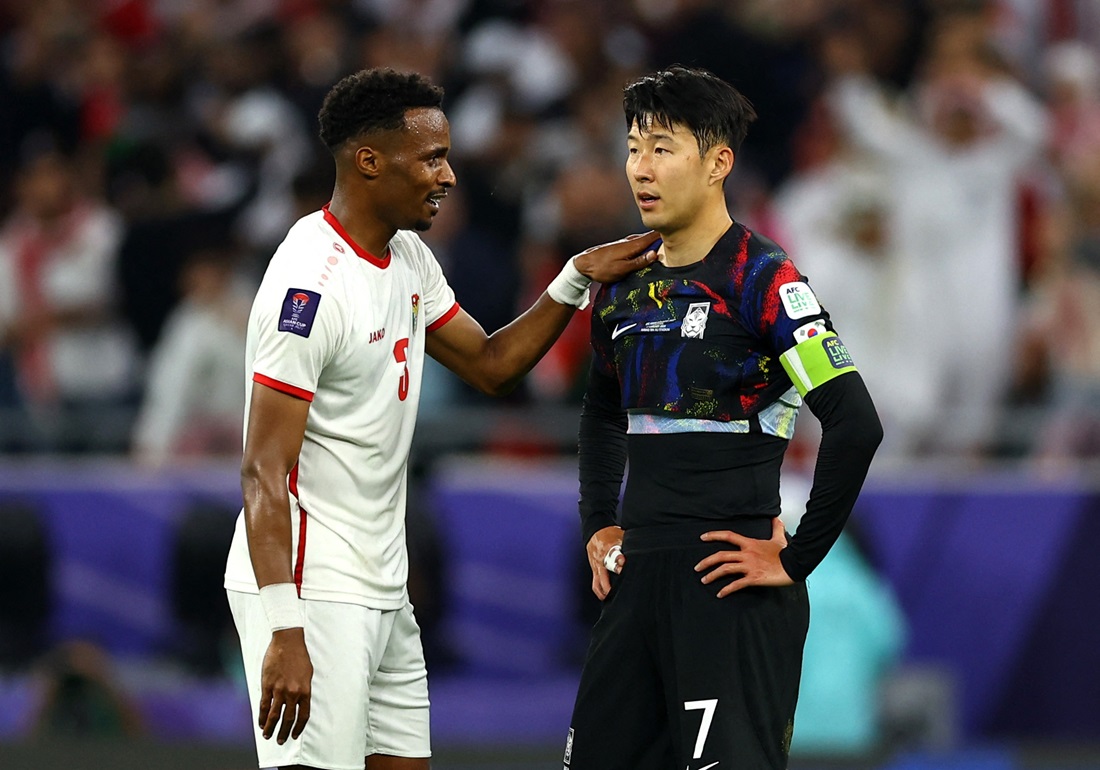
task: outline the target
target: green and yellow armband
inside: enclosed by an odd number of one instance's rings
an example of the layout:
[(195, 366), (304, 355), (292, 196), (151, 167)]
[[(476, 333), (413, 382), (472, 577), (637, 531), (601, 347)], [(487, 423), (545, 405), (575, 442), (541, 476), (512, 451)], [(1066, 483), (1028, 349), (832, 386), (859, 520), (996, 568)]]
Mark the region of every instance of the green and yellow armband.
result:
[(846, 347), (835, 332), (827, 332), (803, 341), (788, 350), (780, 356), (781, 363), (801, 396), (838, 376), (857, 370)]

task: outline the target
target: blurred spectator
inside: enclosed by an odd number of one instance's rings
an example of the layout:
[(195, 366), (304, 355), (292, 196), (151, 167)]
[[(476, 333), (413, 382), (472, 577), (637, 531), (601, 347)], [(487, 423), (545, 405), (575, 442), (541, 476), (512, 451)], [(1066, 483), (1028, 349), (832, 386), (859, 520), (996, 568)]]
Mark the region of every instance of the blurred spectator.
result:
[(169, 156), (168, 150), (154, 143), (134, 145), (114, 160), (109, 170), (109, 179), (114, 199), (129, 224), (119, 250), (118, 277), (122, 290), (121, 309), (135, 334), (142, 351), (148, 353), (159, 339), (166, 320), (180, 298), (181, 272), (189, 255), (201, 250), (224, 248), (232, 242), (231, 229), (240, 206), (205, 209), (190, 200), (180, 181), (179, 159)]
[[(727, 3), (720, 0), (700, 0), (696, 2), (664, 5), (666, 19), (653, 14), (661, 3), (639, 3), (650, 22), (656, 42), (652, 62), (659, 66), (674, 63), (705, 67), (737, 87), (754, 105), (759, 116), (737, 158), (738, 174), (760, 173), (771, 187), (780, 182), (791, 170), (791, 137), (805, 117), (815, 84), (817, 66), (813, 56), (814, 31), (838, 3), (793, 1)], [(863, 3), (868, 14), (881, 3)]]
[(883, 747), (879, 702), (883, 683), (900, 661), (907, 633), (904, 616), (889, 584), (875, 571), (862, 550), (852, 521), (808, 582), (813, 615), (804, 650), (803, 670), (791, 752), (798, 754), (864, 756)]
[(429, 244), (444, 270), (460, 304), (489, 332), (502, 328), (514, 318), (520, 280), (516, 254), (497, 233), (469, 223), (469, 205), (461, 188), (457, 187), (450, 191), (430, 230), (424, 233), (423, 238)]
[(909, 394), (907, 378), (895, 376), (906, 368), (899, 358), (911, 355), (907, 341), (913, 327), (905, 317), (884, 311), (884, 304), (896, 302), (906, 289), (899, 282), (900, 267), (889, 227), (899, 204), (895, 199), (885, 169), (873, 158), (846, 143), (826, 108), (818, 107), (807, 127), (815, 147), (804, 154), (813, 156), (812, 165), (791, 177), (777, 192), (774, 200), (776, 237), (783, 244), (801, 272), (805, 274), (831, 316), (877, 402), (886, 437), (878, 457), (907, 453), (913, 442), (913, 415), (908, 407), (920, 397)]
[(300, 3), (301, 13), (289, 14), (282, 31), (285, 50), (286, 92), (300, 114), (307, 118), (311, 135), (316, 128), (315, 119), (328, 88), (349, 70), (348, 60), (353, 43), (353, 37), (356, 27), (339, 6), (325, 7), (309, 3)]
[(533, 116), (521, 110), (510, 99), (498, 105), (496, 93), (482, 93), (480, 88), (470, 88), (451, 111), (452, 143), (455, 147), (458, 181), (468, 202), (469, 219), (472, 226), (491, 230), (514, 245), (520, 238), (523, 206), (531, 188), (544, 177), (545, 170), (540, 167), (532, 139), (538, 124)]
[(1100, 63), (1094, 50), (1080, 42), (1065, 42), (1051, 47), (1045, 56), (1046, 78), (1052, 123), (1050, 142), (1054, 161), (1061, 170), (1070, 171), (1077, 155), (1086, 154), (1100, 146)]
[(134, 432), (133, 451), (139, 461), (157, 467), (181, 458), (238, 454), (241, 449), (241, 429), (244, 413), (244, 392), (240, 385), (243, 374), (246, 325), (255, 287), (235, 275), (233, 256), (224, 252), (206, 251), (193, 254), (182, 272), (182, 301), (173, 311), (150, 360), (144, 400)]
[[(623, 168), (602, 156), (579, 157), (563, 168), (546, 194), (529, 212), (528, 237), (523, 249), (523, 295), (520, 302), (533, 301), (569, 257), (594, 244), (614, 240), (632, 232), (645, 232), (637, 219)], [(555, 344), (527, 376), (527, 387), (542, 400), (554, 402), (578, 394), (586, 376), (590, 350), (589, 341), (590, 309), (577, 314)]]
[(354, 68), (389, 67), (400, 70), (415, 70), (432, 78), (437, 82), (442, 82), (446, 74), (444, 67), (450, 51), (445, 38), (420, 33), (410, 26), (410, 20), (402, 20), (390, 26), (381, 26), (364, 33), (359, 40), (359, 57), (352, 62)]
[(885, 163), (900, 202), (890, 226), (899, 261), (902, 296), (890, 298), (890, 310), (909, 325), (903, 376), (914, 401), (903, 405), (912, 415), (925, 415), (927, 448), (967, 453), (985, 453), (992, 444), (1007, 383), (1012, 350), (1010, 330), (1018, 324), (1019, 250), (1017, 241), (1016, 184), (1020, 172), (1033, 161), (1045, 138), (1046, 122), (1042, 108), (1023, 88), (1002, 73), (992, 60), (979, 15), (953, 14), (940, 19), (925, 58), (916, 96), (917, 118), (908, 118), (889, 107), (879, 87), (866, 73), (863, 53), (855, 39), (840, 33), (826, 42), (826, 60), (836, 76), (831, 103), (852, 139)]
[(430, 39), (443, 38), (447, 36), (470, 4), (470, 0), (354, 0), (352, 4), (358, 12), (366, 16), (375, 24), (385, 27), (398, 26), (405, 28), (419, 37)]
[(110, 658), (104, 650), (89, 641), (75, 640), (61, 644), (50, 653), (41, 668), (42, 696), (38, 711), (33, 720), (33, 735), (44, 738), (137, 737), (144, 730), (137, 710), (115, 680)]
[(53, 607), (52, 596), (52, 574), (54, 558), (49, 537), (39, 509), (35, 506), (4, 500), (0, 505), (0, 531), (5, 532), (0, 544), (0, 671), (22, 671), (46, 649), (48, 624)]
[(125, 111), (125, 93), (124, 80), (127, 70), (127, 57), (120, 41), (113, 36), (101, 31), (94, 33), (83, 43), (80, 62), (74, 69), (74, 86), (80, 94), (80, 127), (82, 140), (90, 145), (107, 144), (117, 131)]
[(1047, 240), (1050, 253), (1030, 299), (1022, 343), (1021, 376), (1048, 376), (1050, 397), (1049, 421), (1039, 434), (1034, 453), (1047, 465), (1063, 465), (1076, 458), (1100, 459), (1100, 145), (1094, 145), (1090, 153), (1078, 152), (1067, 174), (1067, 200), (1051, 218)]
[(993, 2), (987, 1), (977, 3), (985, 6), (994, 28), (999, 51), (1008, 56), (1016, 67), (1028, 75), (1040, 73), (1048, 45), (1074, 39), (1095, 48), (1100, 44), (1100, 7), (1092, 0), (997, 0)]
[[(292, 217), (291, 185), (295, 176), (309, 164), (311, 147), (304, 120), (287, 98), (275, 88), (275, 71), (280, 55), (276, 30), (261, 25), (231, 40), (209, 41), (202, 56), (206, 77), (191, 93), (206, 130), (256, 179), (256, 197), (248, 203), (237, 224), (240, 238), (246, 243), (270, 251), (279, 241)], [(244, 191), (230, 188), (227, 193), (241, 197)]]
[(128, 428), (124, 410), (134, 388), (135, 362), (133, 338), (118, 316), (119, 295), (114, 281), (118, 248), (124, 228), (118, 214), (86, 193), (81, 186), (73, 159), (48, 146), (30, 153), (22, 165), (16, 185), (17, 206), (0, 230), (0, 349), (8, 350), (14, 361), (21, 400), (44, 446), (57, 450), (116, 449)]
[[(807, 581), (811, 607), (811, 622), (804, 649), (802, 675), (791, 752), (797, 755), (865, 757), (882, 748), (887, 737), (880, 719), (882, 687), (899, 664), (908, 634), (906, 620), (892, 588), (879, 572), (859, 528), (857, 511), (831, 550)], [(796, 532), (809, 491), (809, 479), (784, 473), (781, 486), (783, 504), (780, 516), (789, 532)]]
[[(451, 189), (430, 230), (422, 235), (439, 261), (460, 305), (490, 333), (503, 327), (515, 319), (520, 279), (518, 258), (514, 250), (498, 233), (470, 221), (469, 206), (462, 187)], [(426, 417), (441, 407), (458, 403), (484, 403), (490, 400), (462, 382), (446, 368), (427, 356), (425, 364), (420, 410)]]
[[(738, 219), (788, 245), (832, 303), (865, 368), (891, 372), (901, 384), (877, 386), (898, 394), (893, 411), (914, 421), (888, 431), (896, 450), (979, 451), (991, 443), (1005, 378), (1007, 328), (1019, 312), (1018, 284), (1042, 271), (1035, 226), (1081, 155), (1100, 139), (1099, 15), (1093, 0), (606, 0), (533, 3), (516, 0), (281, 0), (87, 3), (75, 0), (8, 3), (0, 13), (0, 181), (0, 218), (14, 213), (23, 149), (45, 134), (78, 164), (82, 196), (95, 200), (103, 174), (109, 203), (120, 215), (117, 307), (147, 355), (180, 297), (181, 270), (188, 256), (201, 250), (242, 250), (242, 270), (258, 274), (276, 237), (304, 210), (314, 210), (315, 116), (328, 85), (351, 70), (378, 65), (417, 69), (446, 86), (455, 166), (465, 210), (455, 233), (440, 239), (478, 317), (486, 327), (564, 249), (563, 234), (583, 246), (601, 215), (612, 237), (635, 229), (606, 210), (622, 180), (592, 168), (622, 160), (621, 85), (647, 70), (677, 61), (705, 66), (741, 87), (762, 114), (738, 159), (739, 174), (726, 193)], [(888, 192), (879, 208), (848, 206), (827, 232), (808, 225), (827, 188), (842, 191), (849, 161), (858, 187), (881, 171), (829, 150), (827, 166), (808, 168), (806, 135), (822, 128), (816, 101), (829, 71), (831, 104), (860, 103), (857, 120), (844, 120), (848, 136), (883, 159)], [(25, 349), (14, 347), (5, 307), (0, 355), (0, 410), (8, 403), (0, 449), (57, 447), (58, 399), (28, 398)], [(530, 398), (556, 400), (569, 394), (571, 369), (586, 353), (564, 341), (531, 381)], [(1050, 168), (1017, 184), (1042, 135), (1040, 111), (1008, 77), (1002, 60), (1010, 62), (1021, 81), (1041, 89), (1051, 109)], [(873, 360), (892, 324), (913, 329), (894, 368)], [(888, 321), (864, 322), (874, 292), (891, 297)], [(913, 117), (885, 107), (882, 87), (905, 91)], [(838, 268), (837, 249), (874, 258)], [(484, 265), (495, 265), (496, 288), (485, 283)], [(887, 125), (905, 130), (879, 142)]]
[[(53, 134), (62, 146), (71, 148), (78, 143), (80, 130), (79, 105), (66, 86), (64, 68), (72, 61), (71, 46), (72, 38), (82, 32), (83, 16), (65, 0), (48, 0), (44, 2), (11, 4), (15, 25), (5, 34), (3, 65), (0, 69), (0, 179), (10, 180), (20, 163), (19, 154), (28, 137), (46, 130)], [(13, 190), (5, 189), (1, 197), (0, 211), (5, 211)]]
[(189, 671), (200, 676), (226, 675), (238, 662), (238, 642), (230, 611), (222, 587), (226, 555), (232, 541), (237, 509), (222, 504), (210, 502), (195, 502), (184, 513), (179, 522), (172, 547), (170, 579), (172, 608), (175, 621), (172, 637), (172, 649)]
[(407, 512), (407, 544), (409, 559), (408, 590), (410, 601), (416, 609), (417, 622), (420, 627), (426, 663), (437, 675), (457, 662), (456, 653), (452, 650), (443, 626), (453, 598), (451, 588), (453, 577), (451, 552), (438, 524), (439, 514), (432, 502), (432, 463), (423, 455), (411, 458), (408, 489), (409, 501)]

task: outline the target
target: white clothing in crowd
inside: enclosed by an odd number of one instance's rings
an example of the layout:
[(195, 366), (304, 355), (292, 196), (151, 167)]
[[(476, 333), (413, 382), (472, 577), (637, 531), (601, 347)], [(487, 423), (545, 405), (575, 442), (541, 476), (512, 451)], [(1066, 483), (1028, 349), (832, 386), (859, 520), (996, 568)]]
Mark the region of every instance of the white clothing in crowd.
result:
[(908, 407), (929, 420), (925, 429), (941, 448), (967, 451), (991, 441), (1011, 368), (1013, 330), (1016, 325), (1020, 270), (1017, 239), (1017, 177), (1042, 148), (1047, 122), (1042, 106), (1019, 85), (1006, 79), (986, 81), (976, 96), (984, 125), (982, 133), (967, 145), (951, 144), (922, 124), (893, 111), (872, 79), (851, 76), (836, 83), (830, 102), (850, 138), (885, 162), (897, 203), (891, 225), (899, 265), (897, 302), (884, 303), (883, 315), (896, 315), (908, 328), (900, 342), (907, 348), (897, 375), (909, 381), (907, 392), (918, 399)]

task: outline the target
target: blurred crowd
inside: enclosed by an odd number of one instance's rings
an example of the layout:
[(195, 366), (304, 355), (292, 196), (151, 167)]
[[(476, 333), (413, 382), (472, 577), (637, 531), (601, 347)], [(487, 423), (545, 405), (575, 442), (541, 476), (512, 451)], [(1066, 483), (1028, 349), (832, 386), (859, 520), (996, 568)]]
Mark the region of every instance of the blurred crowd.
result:
[[(243, 332), (252, 292), (288, 225), (328, 201), (334, 170), (314, 132), (320, 101), (333, 82), (356, 69), (381, 65), (424, 72), (446, 88), (457, 183), (426, 239), (438, 255), (462, 305), (492, 332), (535, 297), (571, 253), (641, 229), (623, 172), (622, 85), (641, 74), (674, 62), (707, 67), (745, 92), (760, 113), (726, 188), (735, 217), (782, 244), (816, 289), (874, 392), (887, 429), (886, 456), (1026, 457), (1050, 464), (1100, 455), (1100, 6), (1087, 0), (157, 0), (11, 0), (0, 11), (0, 452), (125, 452), (146, 463), (239, 452), (243, 397)], [(511, 404), (577, 404), (587, 367), (587, 319), (580, 315)], [(478, 405), (473, 392), (435, 372), (430, 404)]]

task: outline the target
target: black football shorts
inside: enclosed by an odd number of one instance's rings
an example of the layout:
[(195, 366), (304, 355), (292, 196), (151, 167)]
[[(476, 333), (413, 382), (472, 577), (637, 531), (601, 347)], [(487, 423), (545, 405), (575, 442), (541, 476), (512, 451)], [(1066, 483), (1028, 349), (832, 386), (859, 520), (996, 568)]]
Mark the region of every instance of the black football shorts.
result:
[(726, 580), (704, 585), (693, 568), (705, 555), (734, 546), (700, 542), (699, 535), (708, 530), (733, 529), (747, 536), (765, 539), (771, 537), (771, 518), (763, 517), (725, 522), (698, 522), (630, 529), (624, 539), (625, 564), (593, 630), (567, 740), (564, 770), (780, 770), (786, 768), (801, 671), (802, 652), (809, 621), (809, 605), (804, 582), (784, 587), (748, 587), (719, 600), (716, 595)]

